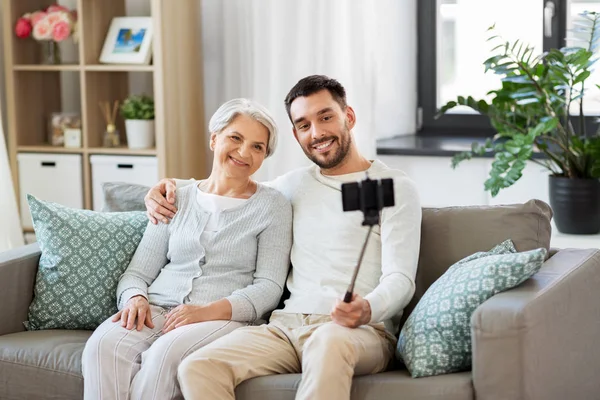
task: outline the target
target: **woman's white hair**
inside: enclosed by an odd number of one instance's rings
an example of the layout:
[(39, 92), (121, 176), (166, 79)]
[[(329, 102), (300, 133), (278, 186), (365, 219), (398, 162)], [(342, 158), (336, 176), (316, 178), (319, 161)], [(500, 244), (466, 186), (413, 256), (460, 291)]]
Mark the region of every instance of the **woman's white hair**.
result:
[(252, 100), (244, 98), (237, 98), (228, 101), (220, 106), (218, 110), (214, 113), (209, 122), (209, 130), (211, 134), (214, 133), (219, 134), (239, 115), (243, 114), (257, 121), (267, 128), (269, 134), (266, 152), (266, 157), (272, 155), (276, 148), (278, 139), (277, 127), (273, 118), (265, 107), (258, 103)]

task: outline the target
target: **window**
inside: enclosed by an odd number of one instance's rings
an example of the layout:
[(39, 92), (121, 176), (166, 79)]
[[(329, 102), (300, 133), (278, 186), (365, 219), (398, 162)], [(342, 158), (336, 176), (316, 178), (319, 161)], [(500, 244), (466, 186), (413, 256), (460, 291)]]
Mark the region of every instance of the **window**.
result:
[[(584, 114), (588, 116), (600, 116), (600, 89), (595, 85), (600, 83), (600, 65), (596, 65), (595, 69), (590, 77), (586, 82), (590, 82), (587, 87), (583, 105)], [(580, 14), (585, 11), (591, 11), (600, 12), (600, 0), (569, 0), (567, 8), (567, 30), (569, 31), (577, 20), (581, 18)], [(571, 111), (573, 113), (579, 113), (578, 104), (573, 104)], [(572, 43), (567, 39), (567, 45), (572, 45)], [(569, 34), (567, 34), (567, 38), (569, 38)]]
[[(421, 133), (436, 135), (489, 136), (494, 132), (486, 118), (466, 108), (457, 108), (438, 119), (434, 119), (437, 108), (460, 95), (471, 95), (476, 98), (488, 98), (487, 92), (498, 85), (500, 77), (484, 73), (483, 61), (490, 57), (492, 46), (487, 40), (491, 34), (486, 30), (494, 24), (494, 33), (511, 42), (518, 39), (534, 47), (536, 55), (547, 49), (564, 47), (567, 31), (582, 11), (600, 11), (600, 0), (418, 0), (419, 38), (419, 104), (422, 114)], [(584, 102), (585, 115), (600, 115), (600, 89), (591, 84)], [(600, 62), (593, 76), (594, 82), (600, 84)]]

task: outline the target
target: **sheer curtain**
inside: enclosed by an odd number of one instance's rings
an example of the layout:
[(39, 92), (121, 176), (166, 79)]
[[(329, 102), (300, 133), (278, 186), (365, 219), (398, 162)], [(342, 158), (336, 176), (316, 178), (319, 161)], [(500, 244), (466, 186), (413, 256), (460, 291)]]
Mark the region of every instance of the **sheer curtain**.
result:
[[(0, 212), (0, 252), (23, 245), (24, 242), (13, 184), (7, 150), (7, 144), (5, 138), (3, 126), (3, 115), (6, 109), (4, 105), (4, 98), (5, 94), (4, 85), (4, 46), (0, 41), (0, 93), (1, 97), (0, 102)], [(4, 28), (2, 20), (0, 22), (0, 28)]]
[(23, 245), (23, 239), (16, 200), (12, 180), (4, 134), (2, 127), (0, 115), (0, 210), (3, 210), (0, 214), (0, 252)]
[(259, 180), (271, 179), (309, 162), (294, 139), (283, 102), (288, 91), (302, 77), (313, 74), (324, 74), (339, 80), (347, 90), (348, 102), (357, 112), (357, 124), (354, 130), (355, 140), (363, 154), (372, 159), (376, 155), (375, 139), (379, 138), (415, 132), (416, 92), (416, 0), (302, 0), (203, 0), (203, 47), (206, 114), (209, 118), (222, 102), (235, 97), (250, 97), (264, 104), (274, 114), (280, 130), (279, 148), (256, 175)]

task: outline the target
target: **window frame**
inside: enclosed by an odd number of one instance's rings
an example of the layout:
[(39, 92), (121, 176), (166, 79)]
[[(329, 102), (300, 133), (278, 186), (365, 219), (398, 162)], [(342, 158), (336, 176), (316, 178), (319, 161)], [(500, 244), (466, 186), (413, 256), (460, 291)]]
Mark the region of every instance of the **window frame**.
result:
[[(417, 5), (418, 81), (418, 135), (431, 136), (491, 137), (496, 133), (486, 116), (478, 114), (446, 114), (436, 119), (437, 105), (437, 49), (438, 7), (440, 3), (438, 0), (418, 0)], [(552, 33), (551, 37), (544, 36), (543, 43), (544, 51), (554, 48), (559, 48), (566, 45), (567, 27), (568, 0), (538, 0), (542, 11), (548, 1), (555, 3), (555, 14), (552, 20)], [(587, 133), (598, 130), (598, 115), (588, 116), (585, 119)], [(577, 116), (572, 116), (571, 121), (576, 127), (579, 123)]]

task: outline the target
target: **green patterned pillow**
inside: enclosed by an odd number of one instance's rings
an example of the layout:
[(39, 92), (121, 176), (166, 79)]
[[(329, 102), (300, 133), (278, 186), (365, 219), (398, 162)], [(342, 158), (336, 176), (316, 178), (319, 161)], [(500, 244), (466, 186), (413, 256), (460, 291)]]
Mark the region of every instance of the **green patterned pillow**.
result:
[(87, 210), (73, 209), (54, 203), (42, 201), (28, 194), (28, 200), (37, 240), (41, 249), (41, 256), (34, 289), (34, 298), (29, 308), (28, 320), (25, 324), (28, 330), (57, 329), (78, 329), (93, 330), (102, 322), (117, 311), (116, 302), (116, 289), (120, 275), (125, 271), (142, 237), (148, 222), (144, 212), (101, 213)]
[(537, 272), (545, 260), (546, 252), (544, 248), (518, 253), (510, 239), (486, 252), (478, 252), (459, 261), (448, 269), (438, 280), (433, 283), (420, 300), (401, 330), (397, 347), (397, 356), (402, 359), (413, 378), (450, 373), (469, 369), (471, 365), (471, 316), (478, 306), (494, 295), (519, 285)]

